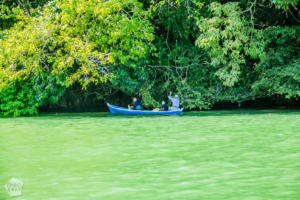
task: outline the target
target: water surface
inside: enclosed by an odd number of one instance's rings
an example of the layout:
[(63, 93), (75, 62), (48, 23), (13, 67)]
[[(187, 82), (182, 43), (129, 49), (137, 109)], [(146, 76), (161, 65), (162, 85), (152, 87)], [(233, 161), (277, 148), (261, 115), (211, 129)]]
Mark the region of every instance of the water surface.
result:
[[(246, 110), (222, 111), (194, 112), (186, 113), (182, 116), (127, 117), (121, 116), (112, 117), (106, 113), (45, 114), (35, 117), (9, 118), (0, 118), (0, 199), (45, 200), (71, 200), (75, 199), (86, 200), (95, 199), (122, 200), (195, 199), (215, 200), (220, 199), (230, 199), (234, 200), (247, 199), (300, 199), (300, 112), (283, 110), (266, 110), (262, 111)], [(9, 197), (4, 187), (11, 177), (24, 181), (23, 195), (18, 197)]]

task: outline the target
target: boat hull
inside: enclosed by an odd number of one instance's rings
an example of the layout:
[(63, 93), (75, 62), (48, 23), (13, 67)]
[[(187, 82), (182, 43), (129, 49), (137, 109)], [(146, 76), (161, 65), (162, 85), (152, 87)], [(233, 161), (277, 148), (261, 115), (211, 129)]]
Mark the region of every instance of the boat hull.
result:
[(130, 115), (166, 115), (181, 114), (183, 113), (183, 109), (174, 111), (160, 111), (142, 110), (134, 110), (122, 107), (115, 106), (108, 103), (107, 104), (107, 105), (109, 109), (112, 114)]

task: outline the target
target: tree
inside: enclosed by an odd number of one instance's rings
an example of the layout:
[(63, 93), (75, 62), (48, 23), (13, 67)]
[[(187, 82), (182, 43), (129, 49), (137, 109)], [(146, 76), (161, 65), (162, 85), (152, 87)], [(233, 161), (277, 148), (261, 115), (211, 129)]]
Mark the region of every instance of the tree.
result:
[(214, 2), (210, 4), (210, 9), (212, 13), (212, 16), (208, 18), (203, 18), (198, 23), (200, 29), (202, 33), (196, 41), (196, 45), (207, 50), (210, 57), (210, 65), (218, 70), (215, 73), (226, 86), (232, 86), (240, 80), (240, 76), (245, 67), (247, 69), (247, 58), (255, 60), (256, 59), (262, 59), (264, 55), (264, 48), (263, 43), (260, 42), (259, 38), (261, 38), (261, 31), (257, 30), (252, 27), (250, 22), (245, 19), (242, 14), (242, 10), (237, 3), (230, 3), (222, 4)]
[[(61, 90), (68, 87), (76, 82), (80, 83), (84, 90), (91, 84), (96, 84), (104, 83), (114, 75), (109, 71), (109, 66), (132, 61), (136, 61), (143, 56), (150, 48), (148, 44), (153, 39), (152, 28), (146, 18), (141, 4), (134, 1), (120, 0), (114, 0), (107, 2), (90, 1), (57, 1), (47, 7), (44, 11), (41, 17), (25, 17), (25, 19), (19, 22), (10, 30), (8, 38), (0, 41), (0, 90), (1, 94), (10, 94), (8, 99), (6, 95), (2, 95), (1, 103), (1, 109), (4, 114), (15, 115), (15, 116), (36, 113), (37, 108), (50, 99), (56, 102), (62, 93)], [(18, 98), (19, 94), (24, 93), (25, 85), (32, 90), (32, 94)], [(36, 91), (35, 88), (38, 81), (43, 88)], [(20, 104), (9, 103), (20, 100)], [(31, 104), (25, 103), (28, 101), (32, 102)], [(50, 82), (49, 78), (54, 77)]]

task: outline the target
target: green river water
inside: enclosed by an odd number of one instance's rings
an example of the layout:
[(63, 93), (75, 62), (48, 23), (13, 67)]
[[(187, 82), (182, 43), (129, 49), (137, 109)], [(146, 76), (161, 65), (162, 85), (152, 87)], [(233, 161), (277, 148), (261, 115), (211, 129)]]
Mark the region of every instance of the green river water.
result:
[[(0, 200), (12, 199), (17, 200), (142, 200), (187, 199), (220, 200), (242, 200), (278, 199), (295, 200), (300, 199), (300, 111), (274, 110), (255, 111), (251, 110), (239, 110), (235, 111), (220, 111), (192, 112), (186, 113), (182, 116), (157, 116), (151, 117), (117, 116), (113, 117), (106, 113), (42, 114), (36, 117), (6, 118), (0, 118)], [(9, 196), (4, 186), (12, 177), (21, 180), (24, 184), (21, 196), (13, 197)]]

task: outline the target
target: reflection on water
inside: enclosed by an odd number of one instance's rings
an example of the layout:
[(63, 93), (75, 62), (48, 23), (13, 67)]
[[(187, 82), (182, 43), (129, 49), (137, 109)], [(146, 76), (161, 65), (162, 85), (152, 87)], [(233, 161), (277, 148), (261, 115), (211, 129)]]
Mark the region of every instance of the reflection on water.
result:
[[(112, 117), (107, 113), (43, 114), (36, 117), (12, 118), (0, 118), (0, 199), (24, 199), (28, 200), (75, 199), (207, 199), (300, 199), (300, 167), (299, 163), (300, 151), (300, 112), (295, 112), (284, 110), (266, 110), (262, 111), (248, 110), (222, 111), (194, 112), (186, 113), (182, 116), (116, 116)], [(23, 194), (19, 197), (10, 198), (5, 190), (4, 185), (13, 177), (24, 182)]]

